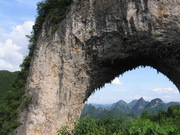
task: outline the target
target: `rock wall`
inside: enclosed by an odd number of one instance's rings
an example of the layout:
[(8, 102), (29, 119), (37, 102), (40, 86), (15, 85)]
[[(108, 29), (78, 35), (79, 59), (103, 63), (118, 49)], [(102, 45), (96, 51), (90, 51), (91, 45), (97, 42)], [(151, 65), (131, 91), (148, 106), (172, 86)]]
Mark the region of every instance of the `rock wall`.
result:
[(180, 1), (178, 0), (74, 0), (70, 11), (59, 25), (59, 29), (54, 33), (50, 32), (52, 28), (47, 20), (44, 24), (42, 32), (39, 37), (38, 42), (31, 65), (27, 86), (27, 95), (32, 96), (33, 100), (32, 104), (22, 113), (20, 118), (23, 123), (17, 130), (17, 135), (55, 135), (62, 126), (73, 126), (73, 122), (79, 118), (84, 103), (92, 92), (109, 82), (119, 75), (138, 66), (150, 66), (165, 74), (170, 80), (174, 82), (178, 89), (180, 89), (180, 37)]

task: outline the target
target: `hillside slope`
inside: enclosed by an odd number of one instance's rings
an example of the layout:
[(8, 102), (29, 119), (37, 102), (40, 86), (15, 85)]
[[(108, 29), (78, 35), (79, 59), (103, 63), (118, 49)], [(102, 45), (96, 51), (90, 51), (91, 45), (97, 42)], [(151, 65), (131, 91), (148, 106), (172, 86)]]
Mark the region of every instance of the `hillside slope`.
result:
[[(146, 111), (150, 113), (151, 114), (155, 114), (160, 110), (167, 111), (168, 107), (171, 107), (169, 106), (180, 104), (180, 103), (176, 102), (164, 103), (161, 99), (157, 98), (150, 101), (151, 102), (146, 101), (142, 98), (138, 99), (140, 100), (134, 100), (129, 103), (124, 102), (126, 101), (121, 100), (111, 105), (111, 106), (109, 105), (106, 107), (102, 105), (96, 105), (96, 107), (92, 104), (85, 104), (85, 106), (82, 112), (81, 117), (82, 118), (86, 116), (86, 115), (90, 115), (92, 118), (97, 119), (101, 118), (105, 116), (111, 116), (115, 118), (118, 118), (126, 115), (129, 114), (133, 115), (138, 116), (142, 114), (142, 112)], [(98, 106), (100, 107), (97, 107)], [(101, 107), (102, 106), (104, 107)]]
[(11, 89), (12, 85), (17, 77), (19, 71), (14, 72), (10, 72), (5, 70), (1, 70), (0, 73), (0, 102), (1, 102), (4, 96), (4, 95), (6, 92), (7, 91)]

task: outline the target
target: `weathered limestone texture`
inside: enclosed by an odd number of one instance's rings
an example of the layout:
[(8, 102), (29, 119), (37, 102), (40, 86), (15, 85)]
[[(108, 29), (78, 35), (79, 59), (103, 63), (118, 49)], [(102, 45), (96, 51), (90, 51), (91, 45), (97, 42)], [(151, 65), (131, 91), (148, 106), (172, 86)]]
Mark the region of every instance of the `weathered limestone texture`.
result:
[(165, 74), (180, 90), (180, 4), (180, 0), (78, 0), (74, 0), (70, 11), (59, 25), (59, 29), (54, 33), (51, 32), (52, 27), (49, 25), (48, 21), (45, 23), (36, 48), (30, 70), (30, 74), (27, 85), (27, 94), (33, 97), (33, 103), (20, 115), (23, 125), (17, 129), (19, 135), (56, 135), (58, 130), (63, 126), (69, 125), (72, 126), (74, 121), (79, 118), (83, 104), (92, 92), (109, 82), (119, 75), (138, 66), (150, 66)]

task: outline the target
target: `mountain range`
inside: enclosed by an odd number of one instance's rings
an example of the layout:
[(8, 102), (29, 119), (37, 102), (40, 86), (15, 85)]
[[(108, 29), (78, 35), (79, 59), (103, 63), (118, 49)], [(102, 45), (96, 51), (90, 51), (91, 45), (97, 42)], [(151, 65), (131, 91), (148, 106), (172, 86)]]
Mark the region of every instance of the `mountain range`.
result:
[(115, 103), (106, 105), (96, 104), (85, 104), (85, 105), (81, 114), (81, 118), (85, 117), (86, 115), (90, 115), (92, 118), (97, 119), (101, 118), (105, 116), (111, 116), (115, 118), (118, 118), (124, 116), (128, 114), (129, 115), (136, 115), (134, 116), (142, 115), (140, 114), (144, 111), (146, 111), (151, 114), (155, 114), (156, 113), (160, 110), (167, 111), (167, 108), (172, 105), (180, 104), (179, 102), (176, 102), (164, 103), (161, 99), (157, 98), (150, 101), (151, 102), (147, 101), (146, 102), (143, 98), (139, 98), (141, 99), (131, 101), (130, 103), (126, 103), (125, 101), (121, 100)]

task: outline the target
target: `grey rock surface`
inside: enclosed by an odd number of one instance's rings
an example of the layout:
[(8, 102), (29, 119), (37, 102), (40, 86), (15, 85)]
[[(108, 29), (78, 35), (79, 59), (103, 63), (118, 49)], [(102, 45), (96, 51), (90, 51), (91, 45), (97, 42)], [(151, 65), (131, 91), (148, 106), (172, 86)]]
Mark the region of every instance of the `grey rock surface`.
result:
[(23, 124), (17, 130), (17, 135), (55, 135), (60, 128), (64, 126), (68, 126), (73, 127), (73, 122), (78, 119), (82, 110), (84, 103), (91, 94), (97, 89), (103, 87), (105, 83), (109, 83), (117, 76), (127, 71), (140, 66), (150, 66), (165, 74), (180, 90), (180, 13), (180, 0), (76, 0), (71, 7), (71, 9), (64, 20), (59, 24), (59, 28), (53, 35), (47, 20), (44, 24), (42, 32), (39, 37), (38, 42), (31, 65), (27, 86), (27, 95), (32, 96), (34, 102), (22, 113), (20, 118)]

